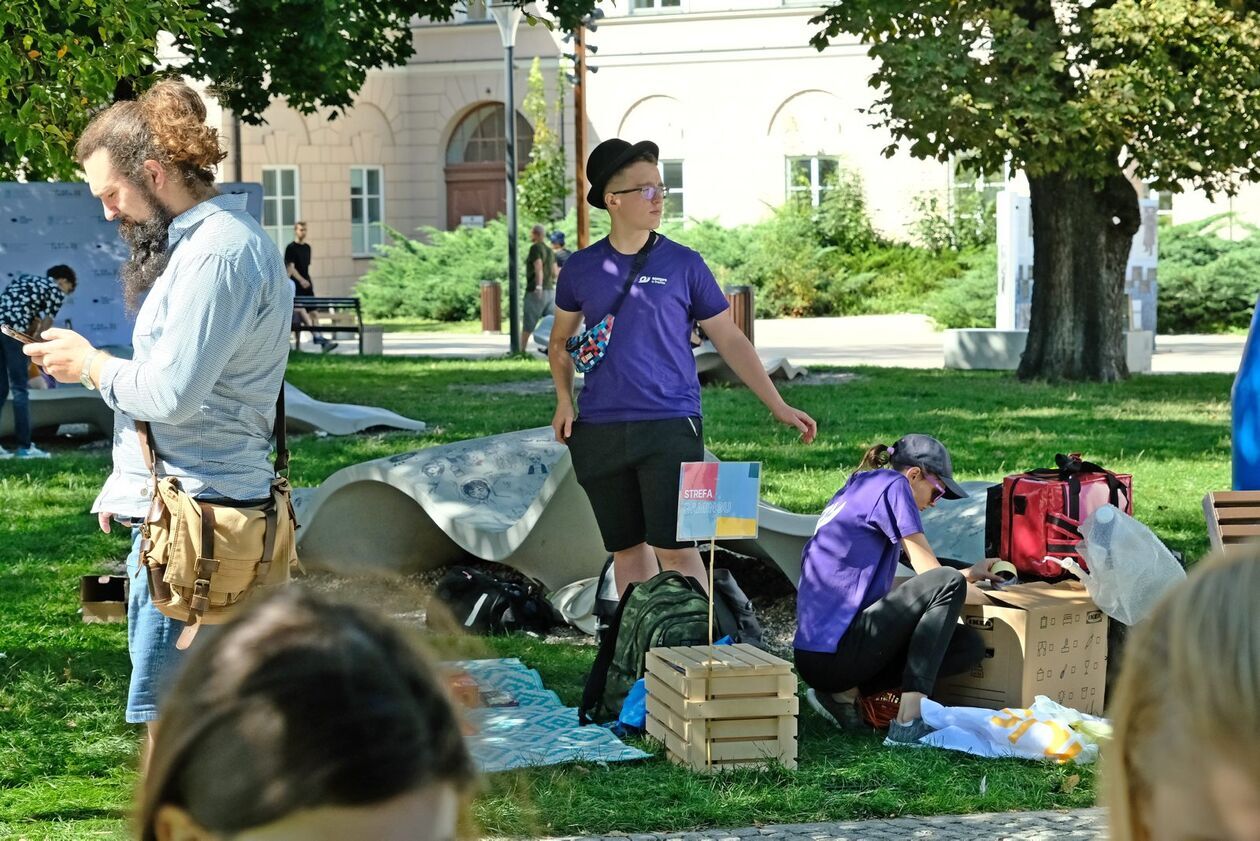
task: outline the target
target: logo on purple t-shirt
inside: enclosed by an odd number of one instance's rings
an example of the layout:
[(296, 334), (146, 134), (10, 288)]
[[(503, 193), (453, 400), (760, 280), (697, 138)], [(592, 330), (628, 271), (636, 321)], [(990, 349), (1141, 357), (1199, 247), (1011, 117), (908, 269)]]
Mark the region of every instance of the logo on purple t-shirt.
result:
[[(690, 342), (692, 323), (710, 318), (728, 309), (727, 299), (703, 259), (693, 250), (660, 236), (618, 311), (607, 354), (600, 366), (587, 375), (578, 402), (580, 421), (602, 423), (701, 416), (700, 389)], [(570, 256), (557, 283), (555, 305), (560, 310), (582, 313), (587, 325), (593, 325), (607, 315), (627, 281), (634, 255), (619, 254), (605, 238)]]
[(802, 552), (802, 570), (797, 599), (798, 627), (794, 645), (800, 650), (824, 653), (834, 652), (854, 617), (890, 591), (901, 552), (901, 542), (906, 536), (923, 532), (922, 520), (908, 479), (899, 472), (887, 468), (853, 474), (821, 514), (816, 530)]

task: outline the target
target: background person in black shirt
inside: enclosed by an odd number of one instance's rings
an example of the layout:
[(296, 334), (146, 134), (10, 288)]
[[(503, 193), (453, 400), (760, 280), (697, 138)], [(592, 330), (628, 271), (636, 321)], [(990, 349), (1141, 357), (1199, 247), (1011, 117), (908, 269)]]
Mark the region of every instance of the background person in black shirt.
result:
[[(306, 242), (307, 226), (304, 221), (297, 221), (294, 227), (294, 240), (285, 248), (284, 259), (286, 270), (295, 287), (295, 296), (313, 296), (315, 292), (310, 278), (311, 246)], [(314, 342), (327, 352), (337, 347), (338, 343), (330, 340), (315, 329), (314, 321), (307, 310), (295, 306), (294, 313), (295, 326), (299, 324), (309, 328)], [(300, 350), (300, 330), (297, 337)]]

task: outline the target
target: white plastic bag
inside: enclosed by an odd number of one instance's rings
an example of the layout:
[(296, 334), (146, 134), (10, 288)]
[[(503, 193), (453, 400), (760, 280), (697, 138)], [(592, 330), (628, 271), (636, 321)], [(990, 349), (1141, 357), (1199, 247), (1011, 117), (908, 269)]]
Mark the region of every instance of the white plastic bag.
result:
[(1099, 752), (1098, 739), (1110, 737), (1110, 726), (1106, 720), (1078, 712), (1039, 695), (1030, 708), (994, 710), (968, 707), (947, 707), (929, 699), (922, 701), (922, 719), (935, 730), (920, 739), (920, 744), (995, 758), (1020, 758), (1089, 764), (1097, 759)]
[(1080, 552), (1089, 567), (1088, 573), (1070, 558), (1061, 560), (1063, 567), (1082, 580), (1091, 597), (1100, 609), (1110, 617), (1129, 626), (1144, 618), (1168, 589), (1185, 578), (1185, 573), (1171, 553), (1149, 528), (1113, 506), (1105, 505), (1094, 511), (1081, 526)]

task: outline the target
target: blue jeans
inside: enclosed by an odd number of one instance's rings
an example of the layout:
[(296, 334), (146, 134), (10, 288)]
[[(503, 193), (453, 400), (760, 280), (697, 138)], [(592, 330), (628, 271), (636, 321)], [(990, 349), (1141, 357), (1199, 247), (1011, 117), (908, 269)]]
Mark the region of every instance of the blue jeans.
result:
[(161, 697), (169, 687), (185, 654), (174, 647), (183, 628), (183, 623), (165, 616), (152, 604), (149, 591), (147, 570), (140, 564), (139, 551), (141, 537), (139, 528), (132, 528), (132, 548), (127, 560), (127, 574), (130, 582), (128, 601), (128, 646), (132, 668), (126, 711), (126, 721), (135, 724), (155, 721), (159, 718), (158, 704)]
[(19, 448), (29, 448), (32, 442), (28, 384), (29, 360), (22, 352), (22, 343), (0, 333), (0, 357), (2, 357), (5, 374), (0, 376), (0, 410), (11, 390), (13, 398), (14, 429)]

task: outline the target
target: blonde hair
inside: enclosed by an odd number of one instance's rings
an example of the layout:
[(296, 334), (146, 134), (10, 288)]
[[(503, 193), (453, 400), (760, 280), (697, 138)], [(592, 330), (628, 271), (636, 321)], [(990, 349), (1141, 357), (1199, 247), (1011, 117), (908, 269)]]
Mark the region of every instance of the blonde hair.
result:
[(94, 118), (76, 144), (75, 157), (80, 164), (101, 148), (107, 150), (112, 164), (126, 177), (133, 180), (139, 178), (144, 161), (153, 160), (178, 174), (191, 189), (205, 188), (213, 183), (215, 167), (226, 157), (226, 152), (219, 147), (218, 131), (205, 124), (207, 113), (201, 97), (188, 85), (176, 79), (167, 79), (157, 83), (137, 100), (117, 102)]
[(1252, 613), (1260, 602), (1260, 548), (1226, 557), (1217, 555), (1196, 565), (1186, 581), (1167, 595), (1144, 622), (1135, 627), (1126, 648), (1120, 681), (1111, 707), (1115, 737), (1104, 753), (1104, 795), (1109, 808), (1111, 841), (1146, 841), (1151, 837), (1140, 817), (1148, 811), (1156, 774), (1175, 768), (1184, 769), (1199, 757), (1210, 761), (1225, 759), (1238, 764), (1252, 779), (1260, 780), (1260, 626)]

